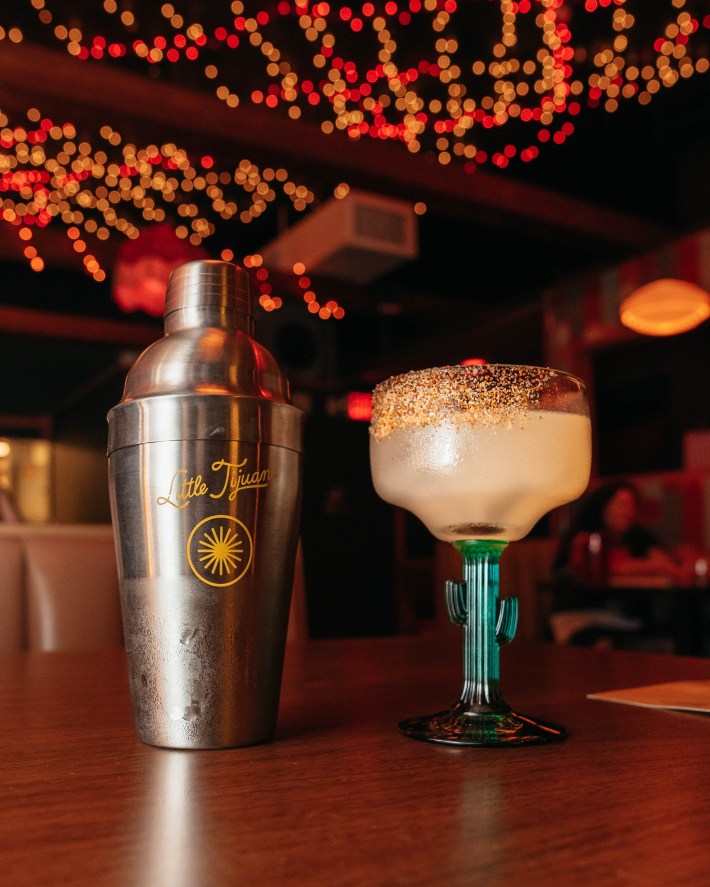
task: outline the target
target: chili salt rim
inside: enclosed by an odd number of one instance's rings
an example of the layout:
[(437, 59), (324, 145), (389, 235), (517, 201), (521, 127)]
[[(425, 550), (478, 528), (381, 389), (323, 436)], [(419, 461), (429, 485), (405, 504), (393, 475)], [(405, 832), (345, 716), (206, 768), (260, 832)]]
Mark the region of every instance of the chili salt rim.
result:
[(481, 423), (487, 425), (510, 424), (514, 420), (525, 416), (528, 410), (537, 404), (545, 384), (555, 372), (548, 368), (499, 364), (446, 366), (412, 371), (394, 376), (378, 384), (373, 392), (370, 434), (376, 439), (382, 439), (397, 430), (413, 427), (424, 427), (439, 424)]

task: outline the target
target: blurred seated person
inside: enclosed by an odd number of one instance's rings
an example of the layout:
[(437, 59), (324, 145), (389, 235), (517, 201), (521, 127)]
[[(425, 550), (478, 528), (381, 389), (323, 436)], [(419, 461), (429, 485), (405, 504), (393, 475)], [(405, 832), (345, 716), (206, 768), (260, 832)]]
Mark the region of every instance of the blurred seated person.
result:
[[(634, 485), (625, 481), (603, 484), (583, 499), (570, 529), (562, 539), (553, 564), (555, 584), (552, 624), (553, 635), (560, 643), (595, 644), (624, 647), (624, 641), (648, 632), (650, 607), (638, 608), (638, 599), (621, 604), (618, 596), (605, 601), (599, 597), (599, 588), (629, 585), (655, 587), (690, 582), (694, 570), (687, 557), (681, 559), (666, 549), (640, 521), (640, 497)], [(585, 587), (596, 591), (585, 594)]]
[(693, 563), (686, 557), (681, 558), (663, 547), (654, 534), (642, 525), (639, 520), (640, 498), (637, 489), (630, 482), (621, 481), (602, 485), (584, 499), (572, 526), (560, 544), (554, 563), (555, 578), (591, 585), (623, 585), (625, 579), (642, 577), (664, 580), (670, 585), (690, 582), (693, 574)]

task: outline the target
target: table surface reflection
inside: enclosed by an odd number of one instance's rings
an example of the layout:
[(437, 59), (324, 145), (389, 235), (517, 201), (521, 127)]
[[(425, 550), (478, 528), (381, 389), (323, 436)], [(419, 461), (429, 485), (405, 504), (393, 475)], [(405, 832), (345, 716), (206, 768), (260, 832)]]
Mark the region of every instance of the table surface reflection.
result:
[(570, 738), (558, 745), (500, 750), (438, 747), (405, 739), (395, 729), (399, 718), (441, 709), (457, 698), (461, 677), (460, 653), (446, 638), (412, 637), (315, 641), (288, 650), (277, 737), (271, 744), (221, 751), (172, 751), (145, 746), (136, 738), (131, 719), (124, 652), (0, 654), (0, 776), (2, 861), (0, 883), (12, 887), (29, 884), (126, 885), (243, 885), (536, 884), (703, 884), (710, 864), (710, 716), (673, 713), (585, 699), (588, 692), (680, 679), (710, 679), (710, 660), (513, 643), (501, 653), (502, 684), (507, 700), (517, 709), (567, 725)]

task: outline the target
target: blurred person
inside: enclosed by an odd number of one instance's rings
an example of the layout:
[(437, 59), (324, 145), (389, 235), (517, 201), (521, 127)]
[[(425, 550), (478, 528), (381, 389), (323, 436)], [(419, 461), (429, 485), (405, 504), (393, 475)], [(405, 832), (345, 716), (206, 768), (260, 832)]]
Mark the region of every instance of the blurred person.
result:
[(570, 529), (561, 542), (554, 563), (555, 577), (585, 584), (599, 585), (610, 584), (623, 585), (624, 579), (643, 577), (667, 580), (668, 584), (682, 584), (692, 581), (693, 563), (687, 552), (681, 556), (665, 548), (651, 531), (640, 522), (640, 497), (635, 485), (626, 481), (617, 481), (599, 487), (584, 499)]
[(599, 588), (629, 585), (644, 586), (683, 585), (693, 581), (694, 559), (685, 554), (680, 556), (664, 547), (654, 534), (642, 524), (640, 517), (640, 495), (635, 486), (627, 481), (616, 481), (602, 485), (583, 498), (570, 528), (561, 540), (553, 565), (555, 590), (551, 623), (554, 637), (558, 642), (585, 645), (635, 648), (639, 638), (652, 633), (667, 620), (667, 614), (658, 612), (654, 598), (645, 603), (637, 597), (626, 601), (610, 594), (609, 600), (600, 599)]

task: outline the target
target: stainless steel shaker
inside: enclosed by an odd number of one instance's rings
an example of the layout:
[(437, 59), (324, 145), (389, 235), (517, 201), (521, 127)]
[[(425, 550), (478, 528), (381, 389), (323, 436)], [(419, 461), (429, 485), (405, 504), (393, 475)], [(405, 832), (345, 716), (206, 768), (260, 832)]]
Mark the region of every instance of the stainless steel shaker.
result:
[(165, 309), (165, 335), (139, 356), (127, 374), (123, 398), (108, 414), (109, 489), (116, 542), (122, 613), (135, 723), (139, 737), (146, 743), (175, 748), (212, 748), (241, 746), (270, 740), (276, 725), (301, 505), (303, 413), (290, 403), (288, 384), (271, 354), (254, 340), (251, 291), (245, 270), (221, 261), (195, 261), (176, 268), (169, 278)]

